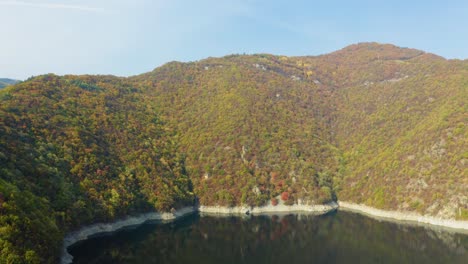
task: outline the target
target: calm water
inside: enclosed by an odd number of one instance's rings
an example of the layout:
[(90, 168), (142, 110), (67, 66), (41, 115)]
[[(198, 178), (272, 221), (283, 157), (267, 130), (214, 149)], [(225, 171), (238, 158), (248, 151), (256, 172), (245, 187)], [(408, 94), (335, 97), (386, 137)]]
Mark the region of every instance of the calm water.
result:
[(304, 263), (461, 263), (468, 264), (468, 235), (457, 234), (433, 230), (422, 227), (413, 227), (378, 221), (357, 214), (342, 212), (337, 212), (323, 216), (316, 216), (296, 214), (283, 216), (229, 217), (218, 217), (194, 215), (168, 224), (146, 224), (134, 229), (124, 230), (110, 235), (93, 238), (73, 246), (69, 250), (74, 257), (74, 263), (196, 263), (211, 264), (238, 263), (279, 263), (283, 264)]

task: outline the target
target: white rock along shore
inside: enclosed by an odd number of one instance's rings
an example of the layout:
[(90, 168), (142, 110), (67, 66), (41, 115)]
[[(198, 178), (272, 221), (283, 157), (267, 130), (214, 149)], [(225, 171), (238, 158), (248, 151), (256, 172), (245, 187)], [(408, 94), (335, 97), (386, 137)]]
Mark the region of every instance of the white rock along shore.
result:
[(433, 226), (437, 226), (441, 227), (445, 229), (451, 229), (454, 231), (461, 233), (468, 233), (468, 221), (459, 221), (450, 219), (446, 219), (438, 218), (430, 216), (424, 216), (416, 213), (410, 212), (390, 211), (378, 209), (364, 205), (340, 201), (338, 202), (339, 210), (355, 212), (369, 216), (380, 220), (381, 219), (389, 221), (408, 222), (420, 224)]
[(159, 213), (155, 212), (142, 214), (134, 217), (130, 217), (110, 223), (99, 223), (86, 226), (77, 231), (70, 233), (64, 238), (63, 247), (63, 251), (61, 259), (61, 264), (67, 264), (72, 263), (73, 257), (68, 253), (67, 248), (72, 245), (80, 241), (85, 240), (97, 234), (113, 232), (123, 228), (142, 224), (148, 221), (157, 220), (170, 221), (197, 212), (209, 214), (230, 215), (241, 215), (250, 214), (255, 215), (280, 213), (307, 212), (317, 214), (324, 214), (338, 209), (363, 214), (379, 220), (395, 221), (399, 222), (414, 223), (451, 229), (457, 232), (468, 234), (468, 221), (459, 221), (419, 215), (419, 214), (409, 212), (389, 211), (378, 209), (364, 205), (340, 201), (337, 203), (333, 202), (325, 205), (311, 205), (299, 204), (289, 205), (279, 204), (275, 206), (270, 204), (261, 207), (239, 206), (234, 207), (212, 206), (187, 207), (177, 210), (172, 213)]
[(303, 212), (309, 212), (313, 213), (322, 214), (335, 210), (339, 207), (335, 202), (323, 205), (314, 205), (296, 204), (288, 206), (289, 205), (279, 204), (275, 206), (271, 205), (271, 204), (259, 207), (241, 206), (234, 207), (212, 206), (203, 206), (203, 205), (198, 208), (199, 212), (211, 214), (254, 214), (252, 215), (275, 213)]
[(61, 264), (67, 264), (72, 263), (73, 257), (68, 253), (67, 248), (72, 245), (80, 241), (88, 239), (94, 235), (113, 232), (126, 227), (139, 225), (145, 222), (155, 220), (163, 220), (170, 221), (198, 211), (203, 213), (214, 214), (262, 214), (277, 213), (300, 212), (309, 212), (319, 214), (323, 214), (337, 209), (339, 204), (333, 203), (323, 205), (309, 205), (297, 204), (289, 206), (282, 204), (278, 204), (277, 206), (269, 205), (258, 207), (241, 206), (235, 207), (209, 206), (187, 207), (177, 210), (173, 213), (159, 213), (155, 212), (142, 214), (138, 216), (130, 217), (110, 223), (99, 223), (86, 226), (77, 231), (70, 233), (64, 238), (62, 251)]
[(197, 208), (192, 206), (193, 207), (185, 207), (176, 211), (172, 213), (159, 213), (155, 212), (142, 214), (137, 216), (133, 216), (110, 223), (99, 223), (86, 226), (82, 228), (77, 231), (67, 234), (63, 242), (63, 246), (61, 260), (61, 264), (67, 264), (72, 263), (73, 257), (68, 253), (67, 248), (72, 245), (80, 241), (85, 240), (97, 234), (113, 232), (126, 227), (139, 225), (145, 222), (158, 220), (167, 221), (174, 220), (181, 217), (191, 214), (197, 211)]

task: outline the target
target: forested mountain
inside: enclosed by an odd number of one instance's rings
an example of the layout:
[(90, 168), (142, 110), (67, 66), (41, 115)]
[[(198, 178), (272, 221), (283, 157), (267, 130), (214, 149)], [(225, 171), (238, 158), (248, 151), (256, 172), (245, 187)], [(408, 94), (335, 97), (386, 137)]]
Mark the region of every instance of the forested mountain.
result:
[(217, 204), (229, 206), (239, 204), (261, 205), (281, 194), (286, 203), (292, 203), (298, 199), (311, 204), (323, 203), (333, 199), (333, 177), (337, 175), (337, 165), (340, 153), (332, 143), (331, 136), (328, 132), (334, 107), (326, 103), (330, 92), (302, 80), (301, 71), (294, 66), (283, 63), (278, 57), (267, 55), (256, 56), (232, 56), (219, 59), (210, 59), (191, 64), (171, 63), (149, 73), (129, 79), (150, 96), (172, 129), (179, 132), (179, 142), (182, 150), (187, 156), (187, 168), (197, 194), (202, 204)]
[(18, 83), (19, 81), (17, 80), (5, 78), (0, 78), (0, 89), (1, 89), (9, 85), (12, 85)]
[(107, 221), (131, 214), (157, 210), (167, 211), (174, 207), (192, 204), (194, 198), (190, 181), (185, 171), (183, 155), (177, 151), (177, 143), (173, 138), (175, 132), (169, 131), (143, 94), (131, 86), (125, 79), (107, 76), (64, 76), (44, 75), (5, 89), (0, 96), (0, 176), (0, 227), (0, 263), (38, 263), (57, 262), (64, 233), (84, 224)]
[(288, 204), (296, 203), (317, 204), (339, 199), (385, 209), (397, 209), (456, 219), (468, 219), (468, 144), (467, 139), (468, 61), (449, 60), (417, 50), (373, 43), (364, 43), (350, 46), (336, 52), (319, 56), (289, 57), (265, 54), (228, 56), (187, 63), (171, 62), (148, 73), (127, 78), (108, 76), (39, 76), (2, 90), (0, 94), (0, 248), (0, 261), (55, 262), (63, 233), (84, 224), (111, 220), (125, 215), (154, 210), (165, 210), (193, 204), (197, 198), (202, 205), (276, 204), (278, 196)]
[(368, 66), (361, 69), (355, 68), (355, 72), (359, 76), (376, 69), (386, 72), (386, 76), (368, 76), (349, 86), (338, 89), (338, 117), (335, 123), (336, 141), (347, 163), (345, 177), (339, 193), (340, 200), (362, 203), (378, 208), (417, 212), (426, 215), (433, 215), (444, 218), (468, 219), (468, 132), (466, 128), (468, 117), (468, 61), (445, 60), (433, 55), (424, 53), (411, 57), (400, 58), (396, 57), (369, 62)]

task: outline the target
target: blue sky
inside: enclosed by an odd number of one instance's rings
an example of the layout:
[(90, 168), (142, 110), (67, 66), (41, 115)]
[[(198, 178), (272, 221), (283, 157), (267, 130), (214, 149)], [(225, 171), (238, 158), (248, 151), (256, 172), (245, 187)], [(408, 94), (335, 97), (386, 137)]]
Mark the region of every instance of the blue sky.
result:
[(181, 0), (61, 0), (0, 0), (0, 77), (8, 77), (21, 79), (45, 73), (68, 74), (110, 74), (125, 76), (146, 72), (169, 61), (190, 61), (236, 53), (271, 53), (281, 55), (317, 55), (333, 51), (354, 43), (372, 41), (419, 49), (450, 58), (468, 59), (468, 1), (378, 1), (332, 1), (221, 0), (199, 0), (195, 1)]

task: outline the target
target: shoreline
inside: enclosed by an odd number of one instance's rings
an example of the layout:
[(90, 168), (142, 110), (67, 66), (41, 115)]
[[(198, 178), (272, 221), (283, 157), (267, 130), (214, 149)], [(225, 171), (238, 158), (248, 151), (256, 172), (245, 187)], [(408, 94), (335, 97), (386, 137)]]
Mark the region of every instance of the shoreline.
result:
[(66, 264), (72, 263), (73, 257), (68, 252), (68, 247), (76, 243), (90, 238), (95, 235), (114, 232), (129, 226), (137, 226), (149, 221), (173, 221), (184, 216), (198, 212), (210, 215), (260, 215), (305, 212), (320, 215), (328, 213), (336, 210), (340, 210), (357, 213), (378, 220), (416, 225), (426, 226), (432, 228), (439, 228), (459, 233), (468, 234), (468, 221), (460, 221), (449, 219), (444, 219), (407, 212), (391, 211), (378, 209), (364, 205), (341, 201), (320, 205), (312, 205), (298, 204), (290, 205), (279, 204), (275, 206), (270, 204), (261, 207), (239, 206), (234, 207), (212, 206), (194, 206), (181, 208), (172, 213), (164, 213), (152, 212), (126, 218), (109, 223), (99, 223), (85, 226), (78, 230), (67, 234), (63, 240), (61, 263)]
[(177, 210), (173, 213), (161, 213), (155, 212), (147, 213), (118, 220), (114, 222), (93, 224), (85, 226), (78, 230), (67, 234), (63, 240), (61, 264), (70, 264), (73, 260), (73, 256), (69, 254), (67, 248), (76, 243), (90, 238), (98, 234), (111, 233), (130, 226), (137, 226), (149, 221), (161, 220), (164, 221), (172, 221), (190, 214), (198, 212), (206, 214), (219, 215), (239, 215), (254, 214), (252, 215), (285, 213), (302, 212), (313, 213), (318, 215), (327, 213), (338, 209), (338, 204), (334, 202), (324, 205), (310, 205), (296, 204), (289, 206), (282, 204), (276, 206), (268, 205), (260, 207), (240, 206), (234, 207), (212, 206), (199, 206), (185, 207), (181, 209)]
[(199, 206), (198, 210), (200, 213), (209, 214), (233, 215), (240, 214), (250, 214), (255, 215), (268, 214), (283, 213), (304, 212), (309, 213), (324, 214), (334, 210), (338, 209), (338, 204), (334, 202), (322, 205), (309, 205), (299, 204), (289, 205), (279, 204), (275, 206), (271, 205), (267, 205), (259, 207), (241, 206), (232, 207), (214, 206)]
[(438, 228), (459, 233), (468, 234), (468, 221), (462, 221), (450, 219), (444, 219), (430, 216), (426, 216), (422, 215), (412, 212), (406, 212), (385, 210), (374, 208), (369, 206), (341, 201), (338, 201), (339, 209), (340, 210), (357, 213), (379, 220), (417, 225), (430, 227), (431, 228)]
[(63, 240), (62, 253), (60, 263), (63, 264), (69, 264), (73, 262), (73, 256), (69, 254), (67, 248), (76, 243), (90, 238), (98, 234), (111, 233), (127, 227), (140, 225), (149, 221), (172, 221), (190, 214), (197, 212), (197, 208), (194, 206), (181, 208), (172, 213), (165, 212), (163, 213), (154, 212), (141, 214), (137, 216), (133, 216), (107, 223), (98, 223), (85, 226), (76, 231), (67, 234)]

